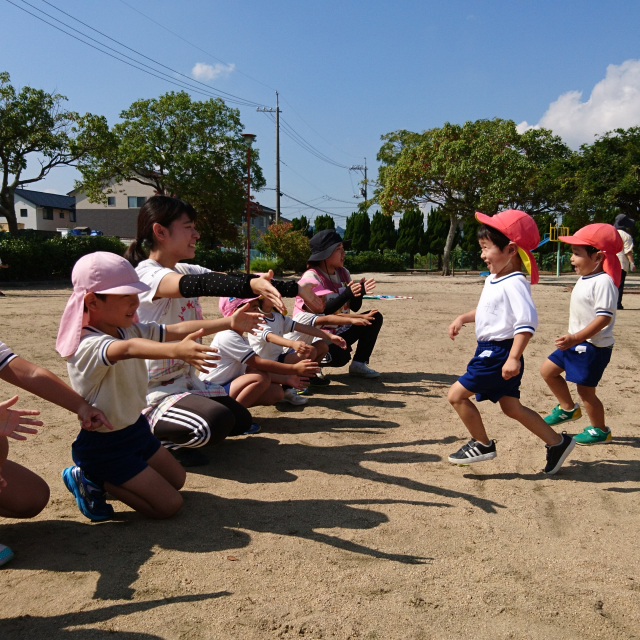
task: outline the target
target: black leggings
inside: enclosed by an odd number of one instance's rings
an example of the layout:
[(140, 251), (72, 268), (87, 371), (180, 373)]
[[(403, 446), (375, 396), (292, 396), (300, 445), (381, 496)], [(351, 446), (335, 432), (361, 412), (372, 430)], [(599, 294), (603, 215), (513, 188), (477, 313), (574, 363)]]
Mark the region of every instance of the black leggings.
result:
[[(346, 331), (340, 335), (350, 346), (357, 342), (357, 347), (354, 355), (353, 360), (357, 362), (367, 363), (374, 349), (378, 335), (383, 323), (383, 317), (381, 313), (377, 312), (371, 325), (353, 325)], [(332, 343), (329, 347), (329, 353), (332, 360), (325, 366), (336, 367), (341, 367), (349, 363), (351, 357), (349, 351), (343, 349)]]
[(222, 396), (211, 398), (193, 394), (189, 394), (174, 404), (158, 421), (153, 429), (154, 434), (167, 449), (177, 449), (183, 447), (196, 448), (210, 443), (214, 444), (223, 441), (226, 437), (240, 435), (249, 430), (252, 422), (251, 414), (245, 407), (229, 396)]
[(623, 271), (622, 269), (621, 274), (620, 284), (618, 288), (619, 293), (618, 295), (618, 299), (617, 306), (619, 310), (622, 306), (622, 299), (624, 291), (624, 286), (627, 273), (624, 269)]

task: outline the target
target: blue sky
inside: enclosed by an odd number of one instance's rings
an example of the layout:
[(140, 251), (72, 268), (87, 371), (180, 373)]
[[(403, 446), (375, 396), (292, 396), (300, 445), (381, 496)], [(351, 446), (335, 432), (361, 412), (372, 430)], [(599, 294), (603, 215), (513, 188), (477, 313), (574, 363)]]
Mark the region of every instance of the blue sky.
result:
[[(613, 127), (640, 125), (640, 2), (623, 0), (612, 3), (590, 1), (540, 2), (466, 0), (457, 2), (349, 0), (314, 1), (125, 0), (129, 4), (213, 55), (217, 60), (179, 40), (119, 0), (50, 0), (51, 4), (166, 65), (192, 77), (197, 63), (200, 79), (213, 87), (265, 105), (275, 105), (274, 88), (280, 92), (284, 120), (312, 145), (341, 165), (362, 164), (365, 156), (374, 178), (380, 135), (401, 128), (419, 131), (451, 122), (497, 117), (510, 118), (524, 126), (542, 124), (561, 134), (574, 147)], [(65, 94), (72, 110), (104, 114), (111, 124), (136, 99), (154, 97), (175, 88), (167, 82), (146, 75), (92, 49), (0, 0), (0, 24), (10, 23), (0, 40), (0, 69), (9, 71), (15, 86), (29, 85)], [(322, 162), (281, 134), (282, 191), (334, 214), (339, 225), (353, 208), (357, 174)], [(274, 187), (275, 142), (273, 122), (252, 107), (241, 107), (241, 118), (248, 131), (255, 133), (268, 186)], [(72, 188), (75, 170), (59, 169), (35, 188), (63, 193)], [(34, 6), (91, 33), (41, 0), (27, 0)], [(318, 214), (312, 209), (301, 211), (294, 201), (282, 198), (283, 215)], [(257, 196), (264, 205), (274, 206), (274, 192), (266, 190)], [(11, 1), (35, 13), (22, 0)]]

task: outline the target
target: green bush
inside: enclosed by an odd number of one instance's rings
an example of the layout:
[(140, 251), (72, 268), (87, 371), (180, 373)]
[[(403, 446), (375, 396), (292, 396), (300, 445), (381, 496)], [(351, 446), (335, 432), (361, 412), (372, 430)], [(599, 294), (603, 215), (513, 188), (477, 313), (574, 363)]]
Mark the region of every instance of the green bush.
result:
[(345, 267), (351, 272), (357, 273), (366, 272), (397, 272), (405, 270), (405, 264), (403, 256), (393, 251), (387, 251), (383, 254), (373, 251), (363, 251), (355, 255), (346, 255), (345, 260)]
[(277, 260), (271, 259), (256, 258), (250, 262), (250, 269), (252, 273), (265, 273), (272, 269), (275, 272), (282, 272), (281, 266)]
[(37, 234), (22, 234), (14, 237), (5, 233), (0, 236), (0, 258), (9, 268), (0, 270), (0, 281), (54, 280), (69, 279), (74, 265), (81, 256), (97, 251), (105, 251), (122, 255), (127, 247), (118, 239), (113, 237), (97, 236), (72, 236), (47, 238)]
[(196, 244), (195, 256), (193, 260), (185, 260), (182, 262), (199, 265), (214, 271), (227, 272), (236, 270), (243, 266), (245, 262), (245, 258), (244, 254), (234, 251), (222, 251), (218, 249), (205, 249)]

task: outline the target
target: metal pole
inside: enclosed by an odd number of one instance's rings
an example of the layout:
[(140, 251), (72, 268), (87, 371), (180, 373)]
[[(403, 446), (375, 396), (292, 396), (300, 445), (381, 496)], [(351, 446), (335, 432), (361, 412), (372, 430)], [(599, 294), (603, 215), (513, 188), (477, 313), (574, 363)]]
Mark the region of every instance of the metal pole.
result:
[(561, 250), (560, 242), (561, 241), (558, 241), (557, 256), (557, 270), (556, 277), (559, 277), (560, 273)]
[(250, 237), (251, 231), (250, 208), (250, 186), (251, 164), (251, 146), (249, 143), (247, 146), (247, 196), (246, 219), (247, 232), (246, 236), (246, 273), (250, 274), (250, 244), (251, 240)]
[(365, 202), (367, 199), (367, 184), (368, 186), (367, 179), (367, 168), (366, 159), (365, 157), (364, 170), (364, 194)]
[(276, 90), (276, 104), (277, 102), (276, 111), (276, 224), (278, 224), (280, 220), (280, 159), (279, 136), (279, 96)]

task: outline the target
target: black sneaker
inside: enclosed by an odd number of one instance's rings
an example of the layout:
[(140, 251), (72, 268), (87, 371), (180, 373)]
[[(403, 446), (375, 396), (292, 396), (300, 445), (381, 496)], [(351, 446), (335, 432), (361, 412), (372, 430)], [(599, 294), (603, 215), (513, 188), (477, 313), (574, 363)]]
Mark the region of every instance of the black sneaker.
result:
[(197, 449), (183, 447), (176, 449), (169, 449), (169, 451), (180, 464), (184, 467), (195, 467), (207, 465), (210, 460), (205, 454)]
[(576, 443), (573, 437), (568, 435), (566, 431), (561, 434), (563, 439), (560, 444), (551, 446), (545, 445), (547, 452), (546, 456), (547, 462), (543, 472), (548, 475), (553, 475), (558, 471), (574, 447)]
[(468, 443), (464, 445), (456, 452), (448, 457), (448, 461), (453, 464), (470, 464), (483, 461), (487, 461), (493, 459), (497, 456), (495, 442), (493, 439), (488, 446), (472, 439)]

